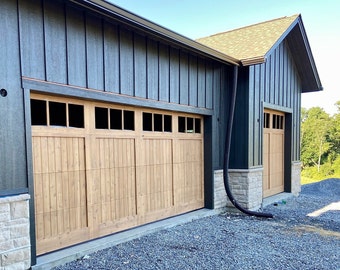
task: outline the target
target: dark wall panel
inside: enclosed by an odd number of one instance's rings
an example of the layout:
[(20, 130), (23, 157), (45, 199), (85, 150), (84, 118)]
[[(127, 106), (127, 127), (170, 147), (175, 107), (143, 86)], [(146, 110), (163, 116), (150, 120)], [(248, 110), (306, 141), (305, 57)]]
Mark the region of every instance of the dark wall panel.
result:
[(43, 9), (42, 4), (40, 0), (19, 0), (20, 28), (20, 37), (21, 55), (22, 59), (21, 63), (22, 67), (22, 75), (24, 76), (42, 80), (45, 80), (45, 53), (44, 32), (44, 28)]
[[(299, 77), (295, 67), (294, 61), (292, 57), (286, 42), (283, 42), (270, 56), (265, 64), (259, 65), (251, 66), (249, 70), (249, 100), (250, 104), (249, 109), (249, 144), (253, 146), (249, 148), (249, 166), (257, 166), (262, 165), (262, 143), (263, 139), (262, 134), (263, 113), (262, 102), (292, 111), (293, 126), (292, 135), (292, 160), (299, 160), (300, 130), (300, 116), (301, 94), (301, 86)], [(261, 73), (266, 72), (266, 74)]]
[(201, 58), (194, 53), (166, 43), (128, 28), (122, 23), (85, 10), (75, 4), (68, 4), (62, 1), (34, 0), (20, 1), (20, 24), (23, 29), (20, 33), (22, 65), (23, 75), (30, 78), (67, 85), (93, 89), (146, 99), (155, 100), (201, 108), (213, 109), (214, 95), (215, 89), (219, 90), (221, 77), (220, 72), (223, 64), (207, 59)]
[(180, 104), (187, 105), (189, 104), (189, 57), (187, 53), (183, 52), (181, 52), (180, 57)]
[(100, 19), (93, 16), (86, 16), (86, 49), (87, 71), (87, 87), (93, 89), (104, 90), (104, 63), (103, 40), (102, 22)]
[(198, 59), (198, 75), (197, 82), (198, 80), (197, 91), (197, 106), (200, 107), (205, 107), (206, 91), (206, 74), (205, 63), (203, 59), (199, 58)]
[(207, 62), (206, 69), (206, 97), (205, 95), (206, 102), (206, 108), (213, 108), (213, 90), (215, 86), (214, 83), (214, 70), (213, 65), (211, 62)]
[(170, 102), (173, 103), (179, 103), (179, 93), (180, 83), (179, 85), (180, 79), (180, 51), (177, 49), (170, 47)]
[(5, 195), (27, 192), (28, 185), (27, 182), (27, 175), (25, 137), (24, 110), (23, 91), (21, 87), (20, 72), (20, 53), (18, 35), (19, 28), (18, 24), (17, 1), (5, 1), (1, 3), (0, 14), (0, 29), (1, 33), (0, 44), (0, 58), (2, 63), (0, 66), (0, 89), (7, 90), (7, 95), (0, 96), (0, 106), (1, 110), (0, 125), (0, 196)]
[(67, 59), (65, 50), (66, 46), (65, 21), (64, 6), (57, 1), (44, 1), (44, 19), (45, 41), (46, 76), (48, 81), (61, 83), (66, 84), (67, 82), (67, 66), (66, 61)]
[(189, 72), (189, 105), (193, 106), (197, 106), (198, 102), (198, 90), (197, 92), (198, 86), (198, 74), (197, 61), (197, 57), (191, 56), (190, 55), (189, 62), (189, 67), (190, 65)]
[(120, 71), (119, 64), (120, 60), (119, 41), (119, 30), (118, 26), (104, 21), (104, 50), (105, 84), (105, 91), (119, 93), (120, 85)]
[(158, 61), (158, 43), (155, 41), (148, 39), (147, 48), (147, 83), (148, 87), (147, 89), (148, 93), (148, 98), (156, 100), (158, 100), (159, 97), (158, 92), (158, 88), (159, 82), (158, 80), (159, 76)]
[(135, 33), (134, 40), (135, 44), (134, 49), (134, 53), (135, 57), (134, 61), (135, 77), (135, 95), (138, 97), (146, 98), (147, 96), (147, 73), (146, 42), (146, 38), (143, 36), (136, 34)]
[(86, 40), (85, 31), (84, 16), (83, 12), (79, 10), (72, 7), (66, 7), (66, 20), (67, 56), (68, 84), (82, 87), (86, 87), (87, 83), (86, 58)]
[(121, 53), (120, 60), (120, 93), (132, 96), (134, 93), (134, 54), (133, 33), (126, 30), (121, 30), (120, 33), (120, 55)]
[(159, 100), (167, 102), (169, 102), (170, 98), (169, 99), (169, 94), (170, 84), (169, 86), (170, 80), (170, 67), (169, 60), (170, 62), (169, 50), (169, 46), (160, 43), (159, 48)]

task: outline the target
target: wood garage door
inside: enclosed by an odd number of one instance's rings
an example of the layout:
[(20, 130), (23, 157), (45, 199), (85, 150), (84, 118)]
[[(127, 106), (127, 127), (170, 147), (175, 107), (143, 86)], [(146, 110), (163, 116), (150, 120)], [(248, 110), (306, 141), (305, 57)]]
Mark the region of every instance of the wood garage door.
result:
[(280, 193), (284, 191), (284, 122), (285, 118), (284, 113), (268, 110), (264, 110), (264, 121), (263, 162), (264, 166), (263, 179), (263, 196), (266, 197), (274, 195)]
[(140, 225), (204, 207), (203, 173), (203, 120), (200, 116), (114, 105), (73, 99), (32, 94), (31, 101), (32, 137), (35, 202), (37, 253), (41, 254)]

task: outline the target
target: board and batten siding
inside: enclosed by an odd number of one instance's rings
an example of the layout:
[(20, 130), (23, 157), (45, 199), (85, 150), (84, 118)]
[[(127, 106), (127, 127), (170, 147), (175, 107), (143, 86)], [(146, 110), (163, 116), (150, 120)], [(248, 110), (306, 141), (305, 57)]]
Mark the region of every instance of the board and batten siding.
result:
[(75, 6), (59, 1), (19, 0), (19, 11), (20, 35), (22, 66), (22, 76), (26, 78), (95, 90), (162, 102), (189, 106), (211, 110), (213, 106), (213, 100), (211, 96), (213, 92), (216, 66), (220, 70), (223, 65), (161, 41), (131, 30), (113, 19), (98, 17)]
[[(248, 68), (243, 68), (240, 77), (241, 82), (239, 86), (234, 124), (234, 129), (238, 129), (233, 136), (231, 167), (236, 168), (247, 168), (262, 165), (263, 137), (263, 104), (268, 104), (291, 112), (292, 116), (292, 123), (291, 127), (287, 127), (291, 133), (291, 145), (292, 155), (291, 160), (299, 160), (300, 156), (300, 117), (301, 95), (301, 82), (293, 59), (290, 52), (287, 42), (283, 41), (270, 55), (265, 63), (251, 66)], [(238, 151), (246, 145), (249, 151)], [(249, 73), (248, 82), (246, 79)]]
[(1, 61), (0, 70), (0, 89), (7, 90), (7, 96), (0, 96), (0, 107), (1, 111), (0, 124), (0, 197), (3, 195), (13, 195), (23, 193), (27, 193), (28, 186), (27, 181), (26, 151), (25, 123), (24, 118), (25, 113), (23, 108), (24, 98), (21, 86), (20, 71), (20, 61), (18, 33), (17, 1), (2, 1), (0, 11), (0, 49), (0, 57)]

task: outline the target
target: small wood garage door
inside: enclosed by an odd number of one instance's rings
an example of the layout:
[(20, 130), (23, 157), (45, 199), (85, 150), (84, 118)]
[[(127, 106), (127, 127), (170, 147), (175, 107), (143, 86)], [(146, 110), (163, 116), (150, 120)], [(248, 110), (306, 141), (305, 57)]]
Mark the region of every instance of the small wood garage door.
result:
[(284, 122), (285, 118), (284, 113), (268, 110), (264, 110), (264, 123), (263, 162), (264, 166), (263, 179), (263, 196), (266, 197), (283, 192), (284, 190)]
[(31, 107), (35, 202), (37, 253), (41, 254), (140, 225), (204, 207), (203, 173), (203, 120), (201, 116), (137, 108), (65, 98), (31, 94)]

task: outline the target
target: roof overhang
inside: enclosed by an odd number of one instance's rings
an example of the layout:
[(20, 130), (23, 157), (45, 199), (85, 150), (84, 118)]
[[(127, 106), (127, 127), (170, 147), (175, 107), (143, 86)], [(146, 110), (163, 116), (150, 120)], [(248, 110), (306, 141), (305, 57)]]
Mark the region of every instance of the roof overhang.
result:
[(301, 79), (302, 87), (302, 92), (310, 92), (319, 91), (323, 90), (323, 89), (316, 66), (312, 53), (305, 30), (302, 19), (300, 14), (296, 19), (266, 54), (264, 57), (259, 58), (255, 59), (260, 61), (256, 63), (248, 61), (246, 62), (241, 59), (241, 63), (249, 64), (250, 63), (255, 64), (264, 63), (269, 55), (274, 51), (281, 42), (286, 39), (294, 60), (298, 72)]
[(169, 43), (185, 48), (198, 54), (230, 65), (240, 65), (240, 61), (195, 41), (161, 26), (119, 7), (105, 1), (99, 0), (68, 0), (71, 2), (86, 8), (123, 23), (135, 29), (141, 30), (148, 35), (158, 39), (164, 40)]

